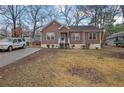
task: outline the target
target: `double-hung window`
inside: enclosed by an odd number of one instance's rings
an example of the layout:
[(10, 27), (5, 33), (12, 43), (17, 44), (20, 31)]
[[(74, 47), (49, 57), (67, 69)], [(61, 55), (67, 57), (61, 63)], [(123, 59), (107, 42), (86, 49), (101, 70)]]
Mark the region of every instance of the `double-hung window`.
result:
[(48, 32), (46, 35), (47, 40), (55, 40), (55, 33), (53, 32)]
[(96, 40), (97, 38), (97, 33), (95, 32), (90, 32), (88, 33), (89, 37), (87, 37), (91, 40)]
[(80, 33), (71, 33), (71, 40), (74, 41), (79, 41), (80, 39)]

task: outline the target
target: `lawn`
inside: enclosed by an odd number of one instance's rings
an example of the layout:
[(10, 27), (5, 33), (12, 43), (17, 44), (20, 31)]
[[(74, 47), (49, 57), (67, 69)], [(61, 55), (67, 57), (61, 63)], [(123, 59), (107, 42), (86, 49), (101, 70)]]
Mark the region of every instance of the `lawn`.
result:
[(99, 50), (93, 50), (73, 49), (43, 49), (23, 59), (19, 60), (13, 64), (7, 66), (0, 69), (0, 86), (42, 86), (47, 87), (47, 86), (51, 87), (52, 86), (63, 87), (63, 86), (67, 87), (90, 86), (115, 86), (119, 87), (120, 86), (124, 86), (124, 48), (116, 48), (106, 47), (106, 48)]

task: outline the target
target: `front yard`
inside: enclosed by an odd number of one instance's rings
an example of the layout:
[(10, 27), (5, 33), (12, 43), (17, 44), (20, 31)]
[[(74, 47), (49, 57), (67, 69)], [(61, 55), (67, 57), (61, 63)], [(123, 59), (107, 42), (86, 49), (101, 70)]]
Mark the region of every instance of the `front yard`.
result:
[(15, 63), (0, 69), (0, 86), (49, 86), (66, 86), (76, 86), (124, 86), (124, 48), (114, 48), (108, 47), (100, 50), (92, 50), (72, 49), (43, 49), (23, 59), (22, 59)]

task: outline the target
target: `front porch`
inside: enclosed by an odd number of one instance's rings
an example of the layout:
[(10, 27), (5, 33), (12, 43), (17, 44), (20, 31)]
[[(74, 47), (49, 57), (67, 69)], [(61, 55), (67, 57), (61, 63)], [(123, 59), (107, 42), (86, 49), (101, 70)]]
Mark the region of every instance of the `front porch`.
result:
[(58, 44), (60, 48), (69, 48), (70, 42), (69, 33), (67, 32), (60, 32), (60, 36), (58, 40)]

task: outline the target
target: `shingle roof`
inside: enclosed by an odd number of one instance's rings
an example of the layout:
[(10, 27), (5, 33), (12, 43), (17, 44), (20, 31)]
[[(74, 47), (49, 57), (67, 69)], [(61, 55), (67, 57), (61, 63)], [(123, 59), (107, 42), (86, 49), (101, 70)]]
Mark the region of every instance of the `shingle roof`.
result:
[(99, 28), (94, 26), (69, 26), (70, 30), (76, 30), (74, 31), (78, 30), (77, 31), (90, 30), (99, 30)]

